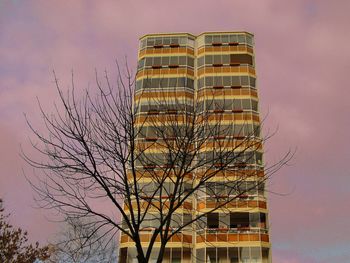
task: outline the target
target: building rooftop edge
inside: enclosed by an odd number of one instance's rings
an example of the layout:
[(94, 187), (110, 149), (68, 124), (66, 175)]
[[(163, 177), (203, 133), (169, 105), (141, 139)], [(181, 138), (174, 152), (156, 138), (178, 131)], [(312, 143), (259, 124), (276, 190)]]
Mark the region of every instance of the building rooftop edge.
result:
[(198, 37), (202, 35), (209, 34), (214, 34), (233, 33), (243, 33), (248, 34), (252, 36), (254, 36), (254, 34), (250, 32), (246, 31), (206, 31), (196, 35), (186, 32), (177, 32), (159, 33), (153, 33), (145, 34), (138, 38), (141, 40), (146, 37), (155, 36), (163, 36), (180, 35), (186, 35), (194, 37)]

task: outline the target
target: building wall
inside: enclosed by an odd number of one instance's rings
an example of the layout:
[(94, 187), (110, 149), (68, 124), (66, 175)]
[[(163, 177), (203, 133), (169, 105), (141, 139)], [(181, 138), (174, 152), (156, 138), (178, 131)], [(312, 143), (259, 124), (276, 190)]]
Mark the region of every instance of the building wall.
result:
[[(195, 36), (186, 33), (146, 35), (140, 39), (139, 58), (135, 95), (135, 107), (138, 117), (135, 124), (142, 123), (142, 139), (144, 143), (156, 139), (152, 123), (144, 125), (145, 118), (151, 114), (156, 115), (165, 109), (159, 108), (158, 100), (167, 101), (167, 111), (177, 111), (179, 106), (186, 112), (192, 112), (195, 105), (204, 111), (212, 112), (212, 121), (215, 126), (216, 114), (223, 116), (225, 128), (238, 140), (246, 136), (260, 137), (260, 120), (258, 108), (258, 97), (252, 34), (245, 32), (211, 32)], [(249, 190), (247, 194), (226, 206), (224, 211), (210, 214), (203, 222), (192, 226), (184, 230), (169, 243), (163, 262), (265, 262), (271, 262), (268, 223), (268, 214), (264, 184), (254, 189)], [(242, 169), (246, 173), (251, 169), (257, 175), (251, 176), (240, 186), (247, 189), (264, 176), (262, 153), (261, 147), (249, 156), (245, 156), (241, 161), (248, 164), (249, 168)], [(191, 216), (205, 212), (212, 208), (215, 201), (204, 195), (188, 201), (188, 209), (183, 209), (176, 214), (179, 222), (187, 221)], [(132, 242), (125, 236), (121, 234), (121, 262), (135, 262), (136, 251)], [(215, 178), (208, 184), (216, 191), (225, 191), (219, 178)], [(148, 152), (147, 158), (153, 158), (158, 162), (164, 161), (161, 154), (155, 149)], [(147, 228), (151, 228), (156, 222), (150, 213)], [(146, 231), (142, 236), (146, 247), (150, 237)], [(213, 145), (203, 149), (203, 155), (211, 152)], [(152, 185), (151, 179), (144, 179), (142, 183)], [(155, 247), (154, 258), (158, 252)], [(139, 169), (148, 169), (144, 165)]]

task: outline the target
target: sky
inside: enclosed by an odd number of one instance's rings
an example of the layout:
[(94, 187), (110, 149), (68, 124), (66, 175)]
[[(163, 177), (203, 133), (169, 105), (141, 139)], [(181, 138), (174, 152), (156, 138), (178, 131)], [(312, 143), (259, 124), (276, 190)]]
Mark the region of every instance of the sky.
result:
[(0, 195), (5, 201), (7, 211), (11, 213), (12, 222), (28, 230), (31, 238), (45, 242), (57, 229), (57, 224), (49, 222), (56, 215), (36, 208), (32, 191), (23, 174), (30, 178), (34, 172), (19, 157), (20, 147), (34, 156), (29, 144), (30, 132), (25, 122), (24, 112), (39, 130), (42, 126), (37, 104), (37, 97), (48, 112), (53, 111), (53, 103), (57, 100), (52, 71), (55, 71), (64, 89), (69, 88), (72, 69), (77, 89), (94, 86), (95, 69), (102, 74), (106, 70), (112, 75), (116, 73), (115, 60), (123, 61), (126, 57), (131, 66), (135, 66), (137, 58), (138, 38), (147, 33), (172, 32), (186, 32), (197, 34), (207, 31), (235, 31), (242, 30), (254, 33), (261, 115), (266, 116), (264, 133), (276, 133), (266, 144), (265, 161), (272, 164), (290, 149), (297, 151), (291, 163), (271, 178), (269, 202), (273, 260), (278, 263), (342, 263), (350, 261), (350, 172), (350, 141), (347, 136), (350, 131), (350, 93), (347, 79), (350, 72), (350, 36), (348, 29), (350, 22), (350, 1), (308, 0), (283, 1), (279, 0), (183, 0), (171, 1), (167, 0), (61, 1), (0, 0)]

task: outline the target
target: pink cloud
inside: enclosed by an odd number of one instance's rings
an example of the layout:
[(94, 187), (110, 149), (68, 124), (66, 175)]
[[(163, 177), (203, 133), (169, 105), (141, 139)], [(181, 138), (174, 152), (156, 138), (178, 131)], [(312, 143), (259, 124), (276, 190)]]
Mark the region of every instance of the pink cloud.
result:
[[(285, 197), (270, 194), (271, 222), (274, 262), (342, 262), (349, 254), (341, 244), (350, 243), (348, 221), (350, 211), (345, 209), (350, 196), (347, 164), (350, 160), (348, 135), (350, 128), (348, 117), (350, 112), (348, 77), (350, 52), (348, 31), (350, 2), (341, 0), (334, 3), (330, 1), (297, 0), (288, 2), (275, 0), (253, 1), (234, 0), (202, 1), (130, 1), (104, 1), (97, 3), (90, 1), (8, 1), (0, 4), (0, 119), (1, 165), (0, 189), (17, 223), (29, 229), (35, 239), (45, 240), (56, 228), (47, 222), (43, 213), (31, 208), (34, 204), (31, 190), (21, 174), (23, 163), (18, 156), (19, 142), (28, 150), (28, 144), (25, 139), (28, 134), (22, 113), (27, 112), (35, 124), (40, 125), (35, 99), (38, 95), (48, 110), (56, 96), (53, 87), (51, 70), (55, 69), (64, 88), (69, 86), (71, 69), (74, 69), (77, 87), (93, 86), (95, 68), (102, 72), (106, 69), (111, 72), (115, 71), (114, 60), (127, 56), (132, 66), (136, 65), (137, 38), (146, 33), (187, 31), (196, 34), (204, 31), (227, 30), (245, 30), (255, 32), (256, 58), (262, 113), (269, 113), (265, 127), (273, 130), (278, 126), (278, 133), (267, 145), (266, 160), (270, 162), (279, 158), (289, 147), (298, 148), (293, 164), (276, 175), (271, 182), (271, 190), (281, 193), (290, 193)], [(335, 252), (326, 254), (327, 248)]]

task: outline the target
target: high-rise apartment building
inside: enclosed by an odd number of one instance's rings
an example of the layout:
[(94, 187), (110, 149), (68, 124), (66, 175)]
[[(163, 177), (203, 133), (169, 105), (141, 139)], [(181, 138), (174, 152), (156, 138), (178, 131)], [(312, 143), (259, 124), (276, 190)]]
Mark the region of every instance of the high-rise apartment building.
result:
[[(254, 45), (253, 34), (246, 32), (208, 32), (196, 36), (187, 33), (151, 34), (141, 37), (138, 58), (138, 71), (136, 79), (135, 101), (141, 106), (137, 108), (139, 115), (157, 115), (163, 110), (170, 114), (180, 109), (192, 112), (194, 101), (213, 116), (219, 114), (224, 127), (232, 131), (232, 136), (238, 141), (250, 135), (260, 139), (260, 123), (254, 53)], [(219, 210), (212, 213), (205, 217), (202, 223), (185, 230), (180, 238), (171, 240), (168, 244), (163, 262), (216, 262), (245, 263), (252, 262), (271, 263), (268, 223), (268, 213), (264, 183), (260, 183), (257, 187), (249, 187), (256, 181), (256, 177), (248, 177), (241, 187), (246, 187), (247, 192), (230, 203), (225, 211)], [(192, 215), (211, 210), (214, 201), (204, 195), (192, 198), (190, 214), (183, 212), (182, 220), (187, 220)], [(254, 170), (259, 178), (264, 178), (264, 169), (262, 159), (262, 150), (260, 146), (254, 153), (254, 157), (247, 161), (248, 165), (242, 165), (241, 170)], [(121, 235), (121, 262), (136, 262), (136, 253), (134, 245), (125, 235)], [(173, 109), (162, 109), (151, 104), (164, 99), (175, 102)], [(156, 140), (156, 133), (152, 134), (152, 124), (147, 125), (143, 124), (145, 131), (144, 141)], [(213, 184), (224, 179), (217, 178), (206, 184)], [(147, 232), (143, 242), (147, 246)], [(140, 167), (140, 169), (149, 169), (153, 167)], [(215, 124), (215, 116), (210, 120)]]

